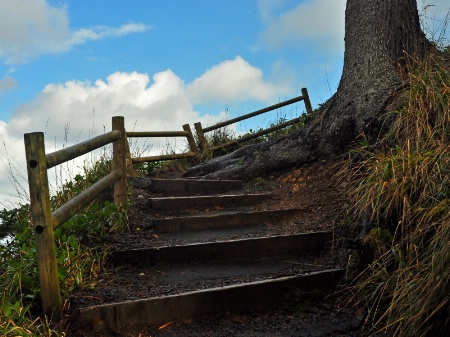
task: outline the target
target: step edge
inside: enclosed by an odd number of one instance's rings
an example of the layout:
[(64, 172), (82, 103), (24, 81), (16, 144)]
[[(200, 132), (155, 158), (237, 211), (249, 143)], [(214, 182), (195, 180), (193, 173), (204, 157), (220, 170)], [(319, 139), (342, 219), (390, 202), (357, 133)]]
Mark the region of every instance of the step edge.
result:
[(173, 216), (158, 218), (153, 220), (154, 223), (172, 220), (178, 220), (188, 219), (209, 218), (215, 218), (223, 216), (234, 215), (256, 215), (274, 212), (274, 213), (278, 212), (282, 213), (283, 212), (308, 212), (309, 208), (290, 208), (286, 209), (265, 210), (261, 211), (232, 211), (225, 213), (221, 213), (209, 215), (205, 216), (206, 215), (196, 215), (188, 216), (184, 215), (179, 217)]
[(179, 297), (189, 295), (204, 293), (210, 293), (215, 292), (219, 290), (225, 290), (242, 288), (260, 284), (282, 282), (298, 278), (316, 276), (324, 274), (340, 273), (344, 273), (346, 269), (338, 268), (331, 268), (333, 269), (328, 269), (290, 276), (286, 276), (275, 278), (271, 278), (263, 280), (229, 285), (221, 287), (216, 287), (210, 288), (194, 291), (185, 292), (176, 294), (156, 297), (152, 297), (135, 300), (130, 300), (113, 303), (109, 303), (97, 305), (89, 307), (77, 309), (80, 311), (85, 311), (94, 310), (101, 307), (108, 307), (115, 306), (119, 304), (128, 304), (144, 302), (154, 300), (166, 299)]
[(194, 246), (215, 244), (226, 243), (232, 243), (236, 242), (236, 243), (274, 238), (275, 239), (283, 238), (302, 237), (317, 235), (331, 235), (334, 233), (331, 231), (319, 231), (317, 232), (312, 232), (295, 234), (291, 234), (271, 236), (258, 237), (239, 239), (232, 240), (214, 241), (201, 242), (197, 243), (192, 243), (181, 245), (176, 245), (156, 247), (144, 248), (139, 248), (126, 250), (115, 251), (111, 253), (116, 253), (138, 251), (158, 251), (164, 249), (170, 249), (174, 247), (189, 247)]

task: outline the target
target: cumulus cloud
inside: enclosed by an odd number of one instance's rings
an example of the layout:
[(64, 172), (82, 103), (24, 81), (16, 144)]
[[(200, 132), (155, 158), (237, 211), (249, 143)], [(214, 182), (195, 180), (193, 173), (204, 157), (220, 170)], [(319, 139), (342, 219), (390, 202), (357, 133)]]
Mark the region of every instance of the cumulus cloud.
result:
[(189, 84), (187, 89), (194, 102), (199, 104), (212, 102), (221, 103), (227, 103), (239, 101), (245, 99), (253, 99), (267, 102), (272, 100), (280, 95), (286, 94), (288, 90), (289, 85), (280, 83), (276, 84), (270, 83), (264, 80), (263, 73), (260, 69), (251, 65), (241, 57), (237, 56), (234, 60), (227, 60), (209, 69), (202, 75), (194, 80), (193, 83)]
[(70, 123), (70, 129), (76, 133), (72, 136), (79, 137), (78, 133), (82, 130), (84, 139), (96, 130), (91, 130), (94, 126), (98, 131), (103, 129), (110, 130), (111, 116), (118, 115), (124, 115), (128, 123), (127, 128), (131, 129), (137, 119), (138, 123), (137, 127), (147, 130), (161, 130), (172, 126), (181, 131), (181, 125), (190, 121), (195, 113), (189, 98), (185, 91), (183, 81), (169, 70), (154, 74), (152, 82), (149, 75), (135, 72), (130, 73), (116, 72), (108, 76), (105, 80), (99, 79), (94, 83), (79, 81), (71, 81), (61, 84), (48, 84), (36, 99), (17, 108), (13, 114), (8, 124), (10, 132), (14, 134), (36, 131), (45, 131), (48, 139), (58, 138), (63, 141), (61, 134), (66, 123)]
[(260, 37), (263, 44), (270, 49), (277, 49), (283, 46), (290, 45), (290, 46), (303, 44), (307, 49), (313, 52), (343, 52), (344, 40), (344, 36), (345, 0), (309, 0), (303, 1), (294, 7), (280, 13), (274, 10), (280, 5), (278, 0), (275, 5), (266, 0), (261, 0), (258, 4), (261, 17), (266, 26)]
[(68, 6), (53, 7), (47, 0), (2, 0), (0, 15), (0, 58), (4, 58), (7, 64), (16, 64), (25, 62), (30, 59), (42, 55), (66, 52), (76, 45), (89, 41), (112, 37), (120, 37), (132, 33), (141, 33), (151, 28), (141, 23), (130, 23), (115, 27), (106, 27), (102, 26), (80, 29), (74, 32), (69, 28)]

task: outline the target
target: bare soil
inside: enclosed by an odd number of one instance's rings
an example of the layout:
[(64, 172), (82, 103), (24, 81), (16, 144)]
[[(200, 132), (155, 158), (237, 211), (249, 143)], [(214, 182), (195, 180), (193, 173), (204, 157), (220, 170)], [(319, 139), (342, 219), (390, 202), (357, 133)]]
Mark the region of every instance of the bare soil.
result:
[[(304, 303), (293, 303), (285, 307), (261, 312), (257, 311), (244, 314), (236, 314), (228, 313), (219, 317), (208, 317), (207, 319), (182, 322), (167, 322), (167, 326), (151, 327), (136, 327), (125, 332), (110, 332), (97, 336), (285, 336), (369, 336), (367, 328), (354, 323), (361, 321), (362, 311), (357, 307), (345, 306), (349, 301), (342, 294), (320, 299), (312, 298)], [(306, 211), (286, 221), (267, 226), (267, 235), (301, 233), (316, 231), (334, 231), (336, 239), (331, 255), (324, 255), (322, 260), (314, 260), (312, 264), (320, 264), (347, 267), (349, 252), (342, 246), (340, 239), (346, 231), (342, 224), (349, 206), (346, 194), (346, 183), (336, 176), (341, 164), (337, 162), (318, 162), (311, 165), (280, 172), (245, 183), (245, 192), (272, 192), (274, 197), (257, 206), (261, 209), (273, 209), (302, 208)], [(76, 308), (116, 301), (171, 293), (170, 285), (158, 283), (158, 271), (151, 273), (127, 266), (127, 277), (122, 277), (124, 270), (107, 269), (94, 288), (81, 290), (71, 296), (69, 312)], [(132, 203), (129, 213), (129, 227), (126, 231), (112, 235), (109, 239), (110, 250), (122, 250), (134, 248), (154, 247), (186, 243), (181, 239), (167, 239), (153, 232), (151, 225), (154, 215), (148, 212), (147, 200), (150, 196), (147, 187), (146, 178), (134, 179)], [(344, 321), (349, 322), (346, 326), (329, 333), (317, 330), (317, 326), (331, 324)], [(180, 176), (181, 172), (169, 171), (159, 175), (159, 178), (175, 178)], [(74, 331), (69, 330), (69, 336), (91, 336), (80, 330)], [(134, 277), (131, 275), (146, 275), (142, 277)], [(179, 289), (176, 291), (186, 291), (192, 289)]]

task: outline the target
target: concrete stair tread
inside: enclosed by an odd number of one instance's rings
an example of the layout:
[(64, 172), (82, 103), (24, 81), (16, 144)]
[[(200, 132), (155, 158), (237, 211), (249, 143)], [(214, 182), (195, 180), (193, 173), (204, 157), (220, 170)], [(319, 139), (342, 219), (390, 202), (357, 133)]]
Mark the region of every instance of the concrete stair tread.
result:
[(272, 197), (272, 193), (243, 193), (241, 194), (231, 194), (190, 196), (153, 197), (148, 199), (148, 204), (152, 212), (167, 214), (182, 214), (187, 213), (193, 210), (204, 210), (208, 211), (210, 209), (226, 209), (254, 205), (264, 201)]
[(220, 241), (214, 241), (166, 246), (159, 246), (152, 248), (134, 249), (112, 252), (110, 256), (110, 262), (114, 265), (154, 265), (160, 263), (190, 263), (193, 261), (214, 261), (248, 259), (255, 259), (265, 257), (270, 257), (292, 255), (300, 255), (327, 250), (331, 241), (333, 236), (331, 232), (314, 232), (309, 233), (285, 235), (251, 238), (235, 239)]
[[(97, 305), (77, 310), (77, 320), (88, 326), (90, 331), (109, 330), (115, 330), (127, 325), (140, 324), (158, 324), (181, 319), (185, 319), (230, 311), (238, 312), (256, 308), (270, 307), (291, 300), (299, 299), (306, 294), (327, 294), (343, 276), (344, 271), (340, 269), (328, 269), (320, 271), (250, 281), (191, 291), (175, 294), (162, 294), (161, 296), (136, 298), (132, 300)], [(264, 294), (271, 294), (271, 296), (261, 296)]]
[(153, 225), (155, 232), (162, 233), (168, 233), (180, 231), (192, 231), (227, 228), (248, 226), (281, 221), (281, 219), (308, 211), (306, 208), (292, 208), (288, 209), (282, 209), (255, 211), (244, 210), (222, 211), (211, 211), (207, 213), (191, 214), (174, 217), (164, 217), (153, 219)]
[(262, 237), (267, 236), (267, 226), (264, 224), (257, 224), (259, 225), (236, 227), (217, 229), (213, 229), (194, 231), (177, 231), (166, 233), (157, 233), (158, 239), (171, 242), (172, 245), (179, 245), (181, 241), (184, 244), (190, 244), (217, 241), (236, 240), (254, 237)]
[(228, 194), (212, 195), (208, 195), (186, 196), (175, 196), (157, 197), (153, 197), (148, 200), (180, 200), (201, 199), (209, 199), (213, 198), (222, 199), (237, 197), (235, 198), (241, 198), (245, 196), (270, 196), (273, 194), (270, 192), (267, 192), (263, 193), (254, 193), (232, 194)]
[(179, 178), (177, 179), (152, 179), (149, 188), (152, 193), (179, 195), (184, 195), (189, 194), (196, 195), (204, 193), (221, 193), (231, 191), (243, 190), (243, 185), (241, 180), (213, 180), (191, 179), (185, 179)]

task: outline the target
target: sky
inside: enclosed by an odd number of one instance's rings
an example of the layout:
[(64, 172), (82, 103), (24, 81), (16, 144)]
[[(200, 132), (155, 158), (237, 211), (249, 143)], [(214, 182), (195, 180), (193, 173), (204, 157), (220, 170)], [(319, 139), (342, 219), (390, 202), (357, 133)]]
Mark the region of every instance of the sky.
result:
[[(126, 130), (134, 131), (182, 130), (182, 124), (200, 122), (206, 126), (262, 108), (299, 95), (301, 88), (307, 87), (314, 108), (335, 93), (343, 66), (345, 0), (43, 0), (0, 0), (0, 208), (14, 206), (13, 198), (28, 191), (23, 139), (25, 132), (44, 132), (47, 154), (111, 130), (111, 116), (124, 116)], [(418, 0), (418, 8), (426, 15), (424, 21), (429, 35), (439, 35), (443, 20), (450, 8), (448, 0)], [(280, 118), (295, 118), (304, 111), (304, 104), (300, 102), (267, 115), (253, 122), (243, 122), (235, 132), (244, 132), (250, 128), (264, 127)], [(151, 151), (161, 153), (167, 145), (167, 140), (148, 140)], [(169, 146), (181, 147), (180, 142)]]

